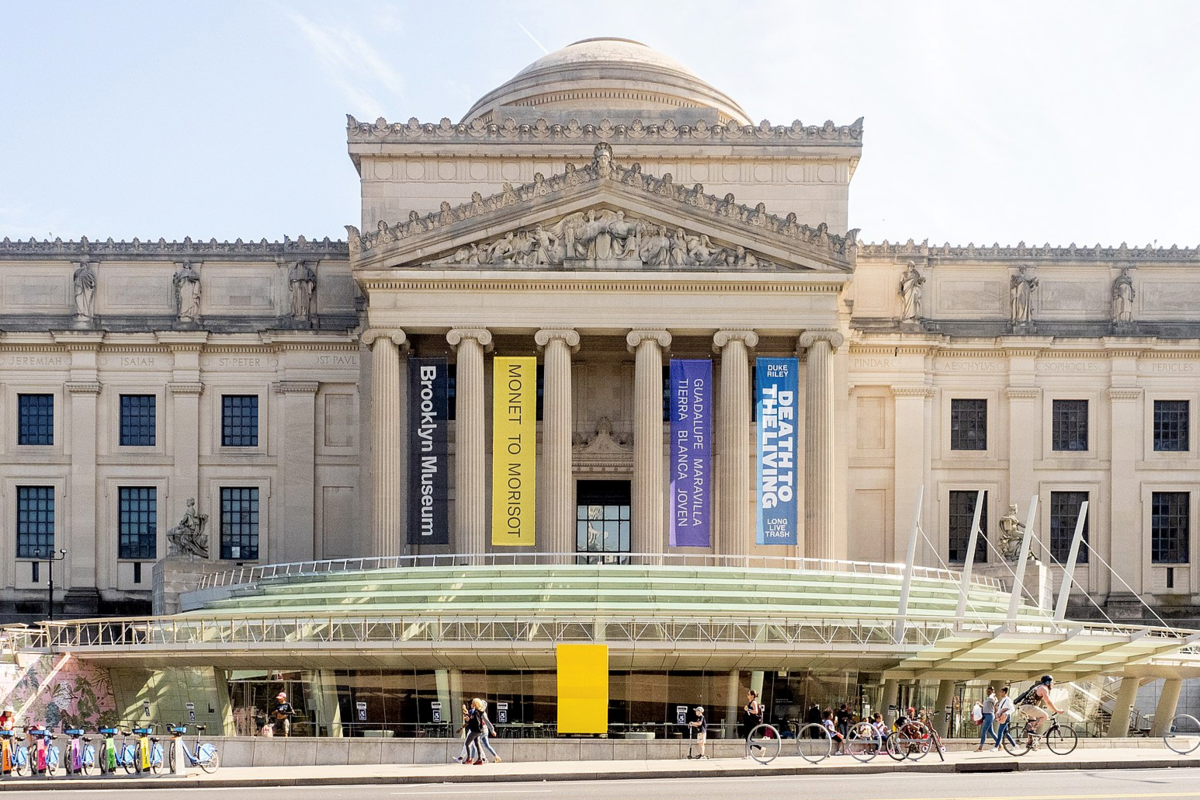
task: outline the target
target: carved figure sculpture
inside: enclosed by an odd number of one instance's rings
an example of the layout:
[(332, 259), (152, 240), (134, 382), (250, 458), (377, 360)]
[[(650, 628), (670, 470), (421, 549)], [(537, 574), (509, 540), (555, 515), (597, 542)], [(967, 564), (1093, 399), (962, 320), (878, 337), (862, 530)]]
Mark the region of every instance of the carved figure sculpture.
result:
[(1113, 321), (1117, 323), (1132, 323), (1133, 301), (1136, 296), (1132, 281), (1128, 273), (1128, 269), (1126, 267), (1114, 281), (1112, 288), (1112, 307)]
[(200, 276), (190, 262), (182, 262), (173, 279), (175, 306), (179, 322), (194, 323), (198, 321), (200, 304), (201, 290)]
[(316, 283), (316, 275), (311, 266), (306, 262), (300, 261), (293, 264), (289, 270), (289, 284), (291, 304), (291, 313), (294, 319), (301, 321), (307, 321), (312, 317)]
[(926, 280), (918, 271), (914, 261), (909, 261), (906, 271), (902, 275), (899, 287), (899, 293), (902, 298), (902, 312), (901, 321), (914, 321), (920, 319), (922, 308), (922, 297), (923, 291), (922, 287)]
[(96, 274), (90, 262), (84, 261), (79, 263), (73, 275), (74, 295), (74, 317), (77, 322), (90, 322), (95, 316), (95, 302)]
[(1008, 511), (998, 522), (1001, 532), (998, 548), (1001, 556), (1012, 563), (1019, 559), (1021, 546), (1025, 531), (1025, 527), (1018, 517), (1018, 508), (1016, 504), (1010, 504)]
[(208, 537), (204, 531), (209, 515), (197, 513), (195, 505), (195, 498), (188, 498), (186, 511), (182, 520), (168, 531), (167, 536), (168, 541), (173, 547), (171, 555), (183, 555), (208, 559)]
[(1038, 287), (1039, 279), (1029, 274), (1027, 265), (1021, 265), (1017, 273), (1011, 276), (1010, 288), (1011, 302), (1011, 320), (1015, 325), (1032, 322), (1032, 292)]

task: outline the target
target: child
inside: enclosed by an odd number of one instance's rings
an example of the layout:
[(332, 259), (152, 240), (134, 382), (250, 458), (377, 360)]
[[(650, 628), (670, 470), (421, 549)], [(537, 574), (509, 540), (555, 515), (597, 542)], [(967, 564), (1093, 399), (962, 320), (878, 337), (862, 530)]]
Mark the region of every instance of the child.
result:
[(828, 733), (829, 737), (835, 744), (835, 749), (834, 754), (839, 755), (843, 753), (844, 736), (837, 728), (834, 722), (832, 709), (828, 708), (822, 712), (822, 725)]
[(697, 759), (706, 759), (707, 757), (705, 753), (706, 741), (707, 723), (703, 707), (699, 706), (693, 708), (697, 718), (693, 721), (688, 723), (689, 726), (696, 729), (695, 737), (698, 744), (699, 754)]

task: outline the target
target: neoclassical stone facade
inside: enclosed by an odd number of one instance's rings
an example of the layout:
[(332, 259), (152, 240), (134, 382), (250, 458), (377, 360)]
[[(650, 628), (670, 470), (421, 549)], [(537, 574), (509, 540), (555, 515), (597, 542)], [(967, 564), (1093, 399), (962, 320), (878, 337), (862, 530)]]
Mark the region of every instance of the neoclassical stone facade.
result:
[[(53, 497), (53, 547), (67, 549), (64, 604), (79, 614), (138, 608), (148, 595), (146, 564), (166, 556), (165, 531), (179, 521), (191, 496), (208, 519), (209, 561), (258, 563), (369, 555), (490, 552), (493, 360), (501, 355), (539, 359), (536, 551), (574, 554), (585, 483), (628, 507), (628, 553), (668, 551), (668, 427), (664, 421), (664, 369), (672, 358), (713, 359), (713, 554), (902, 561), (917, 492), (924, 486), (922, 564), (960, 564), (963, 498), (985, 489), (988, 539), (998, 544), (1000, 517), (1039, 496), (1038, 554), (1059, 553), (1063, 520), (1086, 498), (1092, 556), (1076, 576), (1099, 605), (1134, 616), (1137, 595), (1168, 611), (1189, 615), (1200, 590), (1195, 538), (1200, 452), (1190, 414), (1200, 397), (1200, 254), (1181, 248), (940, 246), (859, 242), (849, 211), (849, 186), (863, 148), (863, 124), (753, 124), (736, 103), (664, 55), (624, 40), (588, 40), (545, 57), (481, 100), (460, 122), (347, 122), (348, 152), (361, 180), (362, 215), (344, 243), (0, 242), (0, 419), (0, 548), (19, 556), (0, 571), (0, 594), (10, 615), (37, 613), (45, 578), (34, 581), (32, 545), (47, 546), (45, 521), (19, 509), (47, 486)], [(787, 547), (755, 545), (754, 356), (800, 357), (800, 544)], [(417, 357), (445, 357), (453, 366), (448, 545), (408, 545), (408, 364)], [(136, 487), (155, 490), (155, 547), (133, 552), (123, 502)], [(154, 408), (152, 444), (121, 444), (134, 403), (126, 395)], [(49, 444), (18, 443), (39, 418), (35, 395), (53, 398)], [(257, 490), (253, 551), (246, 521), (230, 515)], [(1111, 562), (1127, 587), (1100, 565)]]

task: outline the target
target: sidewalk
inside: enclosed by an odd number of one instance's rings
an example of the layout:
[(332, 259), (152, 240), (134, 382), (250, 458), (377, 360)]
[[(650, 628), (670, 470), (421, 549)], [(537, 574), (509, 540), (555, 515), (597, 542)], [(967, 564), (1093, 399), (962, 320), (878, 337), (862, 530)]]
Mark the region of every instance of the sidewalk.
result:
[(745, 759), (622, 761), (574, 761), (485, 764), (477, 767), (457, 764), (255, 767), (223, 768), (211, 776), (193, 770), (186, 776), (129, 776), (2, 779), (0, 790), (47, 790), (90, 787), (113, 789), (205, 787), (216, 788), (317, 785), (409, 784), (644, 779), (687, 777), (732, 777), (762, 775), (786, 775), (873, 774), (895, 772), (980, 772), (1087, 769), (1091, 770), (1200, 767), (1200, 750), (1190, 756), (1180, 756), (1166, 749), (1137, 748), (1115, 749), (1080, 749), (1065, 757), (1045, 752), (1030, 753), (1017, 759), (1002, 753), (949, 752), (944, 763), (932, 752), (919, 761), (896, 762), (883, 755), (864, 765), (848, 756), (831, 757), (814, 766), (795, 755), (783, 755), (767, 766)]

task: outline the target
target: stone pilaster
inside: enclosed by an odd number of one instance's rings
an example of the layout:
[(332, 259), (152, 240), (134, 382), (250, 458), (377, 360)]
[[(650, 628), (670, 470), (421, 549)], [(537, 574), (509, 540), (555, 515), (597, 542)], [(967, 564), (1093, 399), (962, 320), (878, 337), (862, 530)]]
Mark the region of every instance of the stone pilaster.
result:
[(455, 447), (455, 525), (454, 550), (461, 554), (482, 554), (487, 550), (485, 417), (484, 351), (492, 342), (491, 332), (485, 329), (456, 329), (448, 331), (447, 340), (457, 351)]
[[(172, 375), (167, 387), (170, 394), (171, 416), (170, 437), (166, 444), (167, 454), (173, 464), (168, 497), (159, 499), (158, 511), (160, 519), (166, 518), (166, 528), (174, 524), (185, 514), (187, 498), (196, 498), (197, 512), (209, 514), (210, 560), (219, 559), (219, 509), (210, 508), (211, 498), (201, 497), (199, 482), (200, 399), (205, 387), (201, 380), (200, 358), (209, 334), (205, 331), (163, 331), (155, 335), (158, 341), (170, 348), (172, 355)], [(166, 557), (168, 552), (159, 552), (160, 558)], [(165, 541), (161, 543), (165, 551), (168, 546)]]
[(274, 562), (290, 562), (311, 560), (324, 555), (316, 553), (315, 512), (316, 395), (319, 389), (318, 381), (283, 380), (275, 384), (275, 392), (281, 396), (282, 422), (283, 435), (281, 445), (283, 457), (280, 465), (283, 523), (279, 528), (287, 534), (282, 537), (270, 537), (270, 560)]
[(407, 342), (403, 330), (371, 329), (362, 335), (361, 340), (372, 348), (372, 401), (371, 405), (372, 437), (372, 470), (373, 486), (371, 556), (394, 556), (400, 554), (403, 545), (402, 494), (404, 490), (402, 474), (401, 393), (400, 348)]
[(835, 525), (834, 458), (834, 389), (832, 357), (834, 350), (843, 343), (843, 336), (835, 331), (808, 331), (801, 335), (798, 346), (807, 350), (805, 397), (805, 524), (804, 553), (806, 557), (831, 559), (836, 558)]
[(543, 550), (552, 553), (569, 553), (574, 551), (575, 527), (575, 494), (573, 488), (571, 355), (579, 346), (579, 333), (570, 329), (542, 329), (535, 334), (535, 343), (544, 350), (544, 390), (542, 448), (544, 482), (543, 501), (544, 521), (540, 527), (543, 532), (540, 537)]
[(626, 337), (628, 347), (635, 355), (634, 408), (634, 471), (632, 489), (631, 530), (631, 550), (636, 553), (662, 553), (665, 547), (664, 526), (664, 503), (663, 426), (662, 413), (662, 350), (671, 344), (671, 336), (666, 330), (633, 330)]
[(748, 351), (758, 344), (758, 334), (748, 330), (722, 330), (714, 334), (714, 351), (721, 354), (719, 398), (717, 421), (717, 506), (716, 553), (726, 555), (746, 555), (749, 551), (753, 530), (750, 496), (751, 487), (750, 462), (751, 387)]

